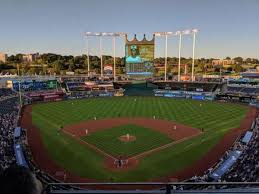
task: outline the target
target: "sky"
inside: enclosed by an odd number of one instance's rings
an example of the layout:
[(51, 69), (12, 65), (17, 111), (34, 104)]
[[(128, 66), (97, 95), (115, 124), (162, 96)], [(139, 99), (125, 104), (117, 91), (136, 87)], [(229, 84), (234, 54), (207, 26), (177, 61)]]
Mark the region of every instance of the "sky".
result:
[[(86, 39), (83, 33), (87, 31), (96, 32), (127, 32), (131, 38), (135, 32), (140, 40), (145, 32), (150, 39), (153, 32), (170, 31), (174, 31), (197, 28), (199, 31), (197, 35), (196, 56), (200, 58), (224, 58), (228, 56), (233, 57), (240, 56), (246, 58), (248, 57), (259, 58), (259, 0), (40, 0), (0, 0), (0, 51), (8, 54), (27, 53), (35, 53), (33, 52), (45, 53), (49, 52), (67, 55), (80, 55), (86, 53)], [(185, 36), (183, 39), (182, 56), (189, 57), (192, 55), (192, 36)], [(178, 37), (169, 37), (168, 46), (168, 56), (178, 56)], [(164, 38), (156, 38), (155, 55), (157, 57), (165, 55), (165, 42)], [(112, 55), (112, 40), (109, 38), (103, 38), (103, 54)], [(89, 53), (97, 55), (99, 46), (97, 38), (91, 38), (89, 41)], [(123, 39), (118, 38), (116, 42), (116, 56), (124, 56), (124, 46)]]

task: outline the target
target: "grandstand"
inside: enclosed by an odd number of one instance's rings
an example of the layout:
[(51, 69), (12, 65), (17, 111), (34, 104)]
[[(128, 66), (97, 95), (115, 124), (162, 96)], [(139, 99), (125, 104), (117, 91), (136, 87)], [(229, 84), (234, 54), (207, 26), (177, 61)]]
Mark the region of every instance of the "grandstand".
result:
[(196, 92), (194, 91), (201, 92), (215, 92), (217, 88), (218, 88), (223, 84), (216, 82), (184, 82), (166, 81), (168, 82), (160, 81), (155, 81), (152, 83), (158, 86), (158, 89), (174, 90), (179, 91), (191, 91)]
[(258, 101), (259, 91), (259, 87), (257, 79), (251, 78), (245, 78), (233, 79), (229, 78), (222, 88), (221, 92), (216, 96), (218, 100), (219, 99), (223, 100), (249, 103), (255, 103)]
[(17, 124), (18, 114), (18, 100), (17, 96), (14, 92), (9, 89), (5, 89), (0, 88), (0, 173), (5, 169), (9, 167), (15, 163), (14, 142), (14, 128), (15, 128)]
[[(26, 143), (26, 130), (16, 126), (18, 121), (18, 102), (17, 93), (16, 93), (9, 89), (0, 89), (1, 99), (0, 103), (1, 109), (1, 119), (7, 119), (10, 124), (4, 126), (5, 129), (8, 125), (9, 131), (3, 133), (3, 127), (1, 127), (2, 138), (8, 137), (8, 140), (1, 139), (1, 142), (5, 141), (9, 142), (7, 146), (3, 147), (1, 154), (5, 153), (5, 160), (0, 162), (2, 170), (7, 168), (15, 162), (19, 165), (31, 169), (46, 187), (45, 193), (106, 193), (110, 192), (117, 193), (136, 193), (136, 191), (130, 188), (140, 188), (144, 187), (149, 188), (161, 188), (159, 189), (145, 190), (137, 191), (137, 193), (168, 193), (172, 192), (177, 193), (194, 192), (198, 193), (215, 192), (221, 193), (236, 192), (242, 192), (247, 193), (252, 192), (256, 192), (258, 184), (258, 163), (259, 159), (258, 150), (259, 118), (256, 118), (251, 127), (245, 134), (237, 140), (235, 144), (231, 147), (214, 167), (205, 172), (204, 176), (194, 177), (180, 183), (159, 183), (155, 182), (151, 183), (108, 183), (64, 184), (55, 178), (41, 170), (33, 161), (33, 157), (30, 151), (30, 147)], [(153, 95), (156, 90), (157, 85), (156, 84), (149, 86), (148, 83), (138, 82), (124, 87), (126, 90), (125, 95), (142, 95), (142, 92), (149, 95)], [(189, 87), (174, 87), (183, 92), (189, 92), (182, 88), (189, 89), (192, 91), (197, 92), (197, 88), (202, 88), (198, 83), (192, 85)], [(215, 83), (210, 85), (203, 87), (203, 91), (212, 92), (216, 90), (217, 84)], [(27, 91), (29, 95), (33, 96), (33, 94), (41, 96), (42, 94), (42, 90), (38, 91)], [(112, 191), (102, 190), (93, 190), (88, 188), (96, 188), (117, 189)], [(125, 191), (117, 190), (119, 188), (126, 189)], [(249, 182), (247, 183), (241, 183), (236, 181)], [(81, 188), (88, 187), (87, 191)], [(178, 86), (184, 86), (181, 82)], [(168, 85), (161, 84), (165, 87), (168, 87)], [(250, 187), (256, 187), (247, 189), (248, 185)], [(227, 183), (222, 183), (222, 181), (227, 181)], [(7, 114), (11, 116), (7, 118)], [(60, 98), (63, 99), (64, 95)], [(99, 86), (103, 84), (101, 82)], [(238, 174), (244, 174), (241, 176)], [(55, 89), (51, 91), (56, 91)]]
[[(226, 83), (219, 79), (205, 79), (189, 81), (163, 81), (159, 78), (148, 78), (128, 76), (115, 80), (108, 78), (80, 76), (59, 76), (55, 77), (21, 77), (7, 81), (8, 88), (0, 89), (1, 124), (1, 149), (0, 172), (15, 164), (30, 169), (45, 186), (44, 193), (209, 193), (258, 192), (259, 180), (259, 151), (259, 118), (254, 118), (257, 114), (254, 108), (250, 108), (240, 125), (240, 120), (247, 107), (242, 105), (236, 107), (232, 104), (225, 105), (221, 103), (205, 102), (221, 99), (231, 102), (236, 99), (243, 102), (247, 102), (254, 107), (258, 107), (257, 99), (259, 90), (257, 81), (249, 79), (230, 80)], [(89, 139), (84, 136), (96, 126), (101, 126), (100, 120), (110, 120), (109, 116), (119, 120), (112, 120), (110, 124), (115, 126), (121, 122), (147, 117), (152, 120), (145, 121), (147, 126), (155, 127), (155, 122), (164, 121), (182, 122), (195, 127), (197, 134), (190, 136), (190, 142), (187, 135), (182, 139), (167, 140), (165, 146), (159, 143), (161, 137), (157, 134), (153, 140), (149, 133), (134, 124), (118, 126), (114, 133), (129, 131), (129, 133), (120, 135), (137, 140), (136, 137), (129, 134), (137, 128), (143, 132), (145, 146), (152, 144), (151, 150), (145, 150), (145, 152), (131, 158), (123, 158), (127, 156), (120, 150), (121, 144), (105, 139), (110, 137), (113, 133), (96, 134)], [(76, 146), (75, 138), (83, 144), (89, 144), (89, 148), (94, 148), (96, 153), (86, 150), (87, 161), (94, 161), (95, 166), (85, 165), (94, 175), (88, 179), (88, 175), (84, 177), (86, 171), (76, 174), (72, 170), (75, 166), (64, 167), (56, 163), (47, 170), (35, 155), (40, 155), (43, 162), (52, 165), (56, 160), (50, 157), (45, 157), (48, 149), (37, 150), (40, 146), (42, 139), (50, 140), (45, 145), (49, 146), (48, 151), (52, 154), (51, 145), (54, 153), (57, 147), (62, 150), (55, 157), (63, 153), (66, 155), (66, 148), (59, 145), (69, 145), (68, 151), (77, 152), (72, 147), (82, 148)], [(139, 164), (143, 166), (135, 172), (146, 172), (144, 177), (147, 182), (116, 182), (116, 180), (132, 180), (133, 175), (127, 172), (129, 167)], [(79, 122), (83, 124), (87, 119), (91, 122), (84, 126), (83, 137), (65, 130), (67, 125)], [(156, 157), (152, 158), (152, 152), (157, 152), (159, 157), (163, 161), (170, 161), (169, 169), (176, 168), (174, 162), (184, 168), (171, 175), (168, 171), (163, 170), (163, 164), (167, 167), (168, 163), (159, 163)], [(64, 101), (45, 105), (18, 107), (18, 92), (22, 96), (24, 104), (37, 102)], [(205, 154), (200, 160), (190, 157), (201, 155), (203, 151), (210, 148), (216, 152), (214, 160)], [(81, 150), (78, 155), (64, 156), (63, 160), (70, 161), (78, 160), (85, 151)], [(180, 134), (175, 133), (177, 123), (167, 123), (170, 129), (168, 133), (174, 133), (175, 137)], [(112, 160), (100, 160), (99, 152), (109, 155)], [(126, 164), (125, 170), (121, 175), (119, 167), (116, 163)], [(160, 171), (149, 171), (153, 161)], [(24, 112), (26, 107), (33, 107), (39, 111)], [(97, 98), (90, 100), (78, 100), (70, 101), (75, 98)], [(158, 126), (160, 132), (166, 131), (165, 125)], [(159, 150), (170, 148), (161, 157)], [(241, 128), (236, 128), (227, 133), (228, 127), (238, 127), (238, 123)], [(30, 115), (24, 120), (18, 120), (21, 115)], [(184, 164), (187, 160), (193, 161), (192, 166)], [(104, 164), (104, 171), (96, 171), (96, 166), (102, 169)], [(186, 153), (190, 155), (181, 161), (182, 156)], [(201, 149), (191, 150), (191, 146), (196, 146)], [(115, 98), (122, 95), (129, 96), (124, 98)], [(135, 132), (139, 139), (143, 135)], [(119, 157), (113, 155), (114, 148)], [(72, 136), (73, 140), (69, 139), (65, 134)], [(152, 147), (155, 143), (162, 147)], [(112, 175), (107, 182), (107, 174)], [(35, 139), (36, 144), (32, 143), (31, 139)], [(97, 176), (104, 177), (105, 182)], [(115, 97), (105, 99), (99, 97)], [(38, 133), (36, 125), (40, 125)], [(225, 147), (218, 151), (217, 147)], [(182, 98), (180, 100), (168, 98)], [(220, 140), (219, 144), (213, 143)], [(23, 122), (27, 122), (24, 128)], [(83, 131), (77, 131), (80, 135)], [(150, 163), (144, 163), (150, 159)], [(122, 176), (126, 173), (126, 179)], [(252, 120), (252, 125), (248, 127)], [(104, 126), (108, 128), (108, 123)], [(142, 163), (138, 163), (141, 158)], [(82, 165), (86, 161), (82, 160)], [(174, 143), (177, 148), (173, 147)]]
[(241, 1), (198, 1), (192, 0), (136, 1), (103, 0), (56, 1), (46, 0), (41, 2), (37, 1), (11, 1), (1, 2), (0, 13), (2, 17), (1, 25), (0, 74), (0, 194), (192, 194), (259, 193), (259, 81), (258, 36), (259, 0), (249, 2)]
[(200, 100), (213, 100), (215, 97), (221, 90), (223, 84), (222, 83), (214, 82), (179, 82), (169, 81), (165, 82), (163, 81), (153, 81), (152, 84), (157, 86), (157, 88), (159, 88), (154, 90), (154, 95), (157, 96), (162, 97), (162, 96), (166, 97), (179, 98), (190, 98)]

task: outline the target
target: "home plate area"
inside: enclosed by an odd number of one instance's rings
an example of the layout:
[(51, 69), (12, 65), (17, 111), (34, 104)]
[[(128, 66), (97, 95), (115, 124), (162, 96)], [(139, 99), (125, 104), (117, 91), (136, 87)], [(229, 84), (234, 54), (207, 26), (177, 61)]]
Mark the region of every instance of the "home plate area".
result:
[(187, 126), (170, 121), (154, 119), (140, 118), (115, 118), (113, 119), (106, 119), (90, 121), (86, 121), (76, 124), (64, 127), (63, 131), (90, 147), (104, 156), (105, 156), (105, 167), (111, 170), (129, 170), (138, 165), (138, 160), (143, 157), (171, 146), (189, 138), (199, 135), (202, 132), (198, 129)]

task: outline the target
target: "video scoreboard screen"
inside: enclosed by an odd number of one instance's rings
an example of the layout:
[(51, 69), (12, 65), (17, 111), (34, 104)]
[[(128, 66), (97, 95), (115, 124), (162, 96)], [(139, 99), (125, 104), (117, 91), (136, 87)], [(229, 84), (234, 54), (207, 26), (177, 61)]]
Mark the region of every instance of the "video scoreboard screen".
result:
[(153, 75), (154, 63), (153, 64), (154, 58), (154, 44), (133, 44), (127, 43), (126, 46), (125, 50), (126, 56), (126, 73), (129, 75), (140, 75), (151, 76)]

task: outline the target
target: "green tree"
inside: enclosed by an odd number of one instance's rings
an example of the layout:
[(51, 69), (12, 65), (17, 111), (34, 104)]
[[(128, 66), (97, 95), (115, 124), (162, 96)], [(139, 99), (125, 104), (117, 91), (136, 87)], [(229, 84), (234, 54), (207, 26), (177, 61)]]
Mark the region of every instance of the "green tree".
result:
[(252, 59), (250, 58), (246, 58), (245, 62), (248, 63), (252, 63)]
[(70, 71), (74, 71), (75, 70), (75, 66), (72, 62), (70, 65), (69, 63), (69, 67), (68, 70)]
[(60, 74), (61, 67), (62, 65), (60, 61), (58, 60), (57, 60), (53, 62), (54, 71), (56, 74)]
[(233, 70), (237, 73), (241, 72), (242, 70), (242, 66), (239, 64), (234, 64), (232, 67)]
[(243, 58), (241, 57), (236, 57), (232, 59), (234, 60), (234, 61), (240, 64), (243, 63)]

